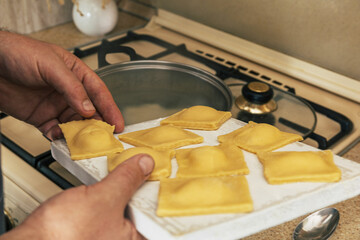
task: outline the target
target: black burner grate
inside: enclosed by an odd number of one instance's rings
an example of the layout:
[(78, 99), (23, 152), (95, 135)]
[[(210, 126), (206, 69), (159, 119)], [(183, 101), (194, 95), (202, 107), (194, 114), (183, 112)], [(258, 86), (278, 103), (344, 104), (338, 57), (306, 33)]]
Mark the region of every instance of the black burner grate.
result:
[[(216, 76), (223, 80), (230, 78), (238, 79), (245, 82), (257, 81), (259, 80), (251, 76), (259, 76), (257, 72), (250, 70), (248, 75), (239, 71), (246, 67), (238, 68), (235, 63), (234, 63), (208, 53), (204, 53), (202, 50), (197, 50), (196, 53), (188, 51), (185, 44), (175, 45), (150, 35), (142, 34), (137, 34), (131, 31), (130, 31), (123, 37), (112, 41), (104, 40), (100, 46), (96, 46), (90, 49), (83, 51), (79, 49), (75, 49), (74, 54), (80, 58), (93, 53), (98, 52), (98, 56), (99, 68), (110, 64), (105, 60), (106, 54), (121, 52), (128, 54), (131, 60), (155, 60), (171, 54), (175, 53), (199, 62), (214, 70), (216, 72)], [(317, 112), (337, 123), (341, 126), (340, 131), (335, 135), (329, 139), (313, 132), (308, 137), (317, 142), (319, 149), (326, 149), (330, 147), (342, 138), (351, 132), (353, 128), (353, 124), (350, 119), (343, 115), (306, 99), (302, 98), (305, 101)], [(135, 41), (147, 41), (165, 48), (165, 50), (156, 54), (146, 58), (136, 53), (134, 49), (121, 45)], [(280, 120), (284, 124), (301, 132), (308, 132), (309, 130), (297, 124), (284, 120)], [(295, 95), (296, 92), (294, 88), (285, 85), (284, 88)], [(267, 76), (261, 76), (259, 77), (267, 82), (271, 79)], [(272, 82), (276, 85), (283, 85), (274, 79)]]

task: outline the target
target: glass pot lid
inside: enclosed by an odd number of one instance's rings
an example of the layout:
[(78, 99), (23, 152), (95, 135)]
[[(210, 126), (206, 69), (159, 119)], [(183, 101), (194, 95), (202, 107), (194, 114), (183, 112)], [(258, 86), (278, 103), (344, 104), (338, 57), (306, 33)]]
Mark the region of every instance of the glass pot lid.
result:
[(259, 123), (267, 123), (273, 125), (282, 131), (299, 134), (304, 138), (314, 131), (317, 121), (315, 112), (313, 109), (307, 102), (291, 93), (275, 88), (266, 83), (258, 81), (254, 81), (249, 83), (234, 83), (228, 85), (230, 88), (235, 99), (234, 105), (232, 109), (232, 113), (233, 117), (246, 122), (253, 121)]

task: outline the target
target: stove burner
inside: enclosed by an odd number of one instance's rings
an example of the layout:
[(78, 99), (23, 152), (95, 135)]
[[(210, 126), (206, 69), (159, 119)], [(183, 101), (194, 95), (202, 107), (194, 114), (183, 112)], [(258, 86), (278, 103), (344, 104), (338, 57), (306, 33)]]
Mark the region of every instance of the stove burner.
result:
[[(262, 82), (257, 81), (253, 81), (245, 85), (242, 89), (242, 94), (236, 99), (235, 103), (238, 108), (250, 114), (259, 115), (267, 114), (272, 112), (276, 110), (277, 106), (276, 102), (272, 99), (274, 95), (273, 89), (267, 84)], [(260, 117), (255, 117), (258, 118)]]

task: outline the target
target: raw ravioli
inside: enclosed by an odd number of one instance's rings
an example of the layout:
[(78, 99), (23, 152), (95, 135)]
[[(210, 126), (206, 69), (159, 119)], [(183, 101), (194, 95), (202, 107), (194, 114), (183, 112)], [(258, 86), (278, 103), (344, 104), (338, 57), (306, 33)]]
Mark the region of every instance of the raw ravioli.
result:
[(175, 153), (176, 152), (172, 150), (164, 151), (157, 151), (153, 149), (146, 147), (137, 147), (133, 148), (130, 148), (120, 153), (112, 154), (108, 156), (108, 171), (110, 172), (114, 169), (120, 164), (135, 155), (144, 153), (150, 155), (154, 159), (155, 165), (153, 170), (148, 180), (160, 180), (158, 179), (169, 177), (171, 173), (171, 160)]
[(222, 177), (196, 178), (190, 179), (184, 178), (164, 179), (160, 180), (160, 187), (158, 201), (157, 215), (162, 217), (171, 216), (177, 216), (198, 215), (220, 213), (230, 213), (249, 212), (253, 210), (253, 202), (251, 198), (247, 181), (244, 176), (224, 176)]
[(255, 153), (262, 151), (271, 151), (279, 148), (293, 142), (303, 140), (301, 136), (296, 134), (284, 132), (269, 124), (263, 123), (259, 124), (251, 121), (248, 124), (228, 134), (224, 135), (218, 136), (218, 142), (227, 142), (232, 143), (245, 150), (250, 152)]
[(188, 108), (184, 109), (176, 113), (161, 121), (160, 125), (165, 125), (170, 124), (184, 128), (202, 130), (216, 130), (226, 121), (231, 117), (231, 112), (219, 111), (213, 108), (206, 106), (195, 106)]
[(189, 131), (174, 126), (168, 125), (164, 125), (166, 126), (161, 126), (147, 129), (128, 133), (124, 134), (118, 136), (120, 140), (135, 146), (144, 146), (153, 148), (153, 149), (162, 151), (165, 150), (173, 149), (184, 146), (193, 144), (197, 144), (203, 142), (203, 137)]
[(334, 164), (332, 151), (328, 150), (324, 151), (306, 151), (302, 152), (298, 151), (280, 152), (262, 152), (257, 154), (260, 161), (263, 165), (264, 169), (264, 175), (269, 184), (279, 184), (295, 182), (338, 182), (341, 178), (341, 170)]
[(249, 174), (249, 170), (244, 160), (244, 156), (241, 149), (233, 145), (226, 144), (222, 144), (218, 146), (204, 146), (196, 148), (192, 148), (182, 149), (176, 151), (176, 157), (178, 165), (178, 169), (176, 177), (181, 178), (198, 177), (202, 177), (223, 176), (228, 175)]
[(109, 154), (123, 151), (123, 147), (122, 143), (115, 138), (113, 134), (115, 127), (110, 125), (105, 122), (99, 120), (91, 119), (86, 120), (73, 121), (59, 125), (63, 133), (69, 149), (71, 158), (73, 160), (78, 160), (102, 156)]

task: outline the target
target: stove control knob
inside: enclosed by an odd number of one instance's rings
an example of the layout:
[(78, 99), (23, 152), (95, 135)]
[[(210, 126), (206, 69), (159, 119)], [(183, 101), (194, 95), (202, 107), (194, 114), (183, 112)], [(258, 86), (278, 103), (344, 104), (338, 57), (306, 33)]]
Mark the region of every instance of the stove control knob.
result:
[(250, 102), (256, 104), (264, 104), (270, 101), (272, 98), (274, 94), (273, 89), (267, 84), (262, 82), (254, 81), (245, 85), (242, 89), (242, 94), (245, 99)]

